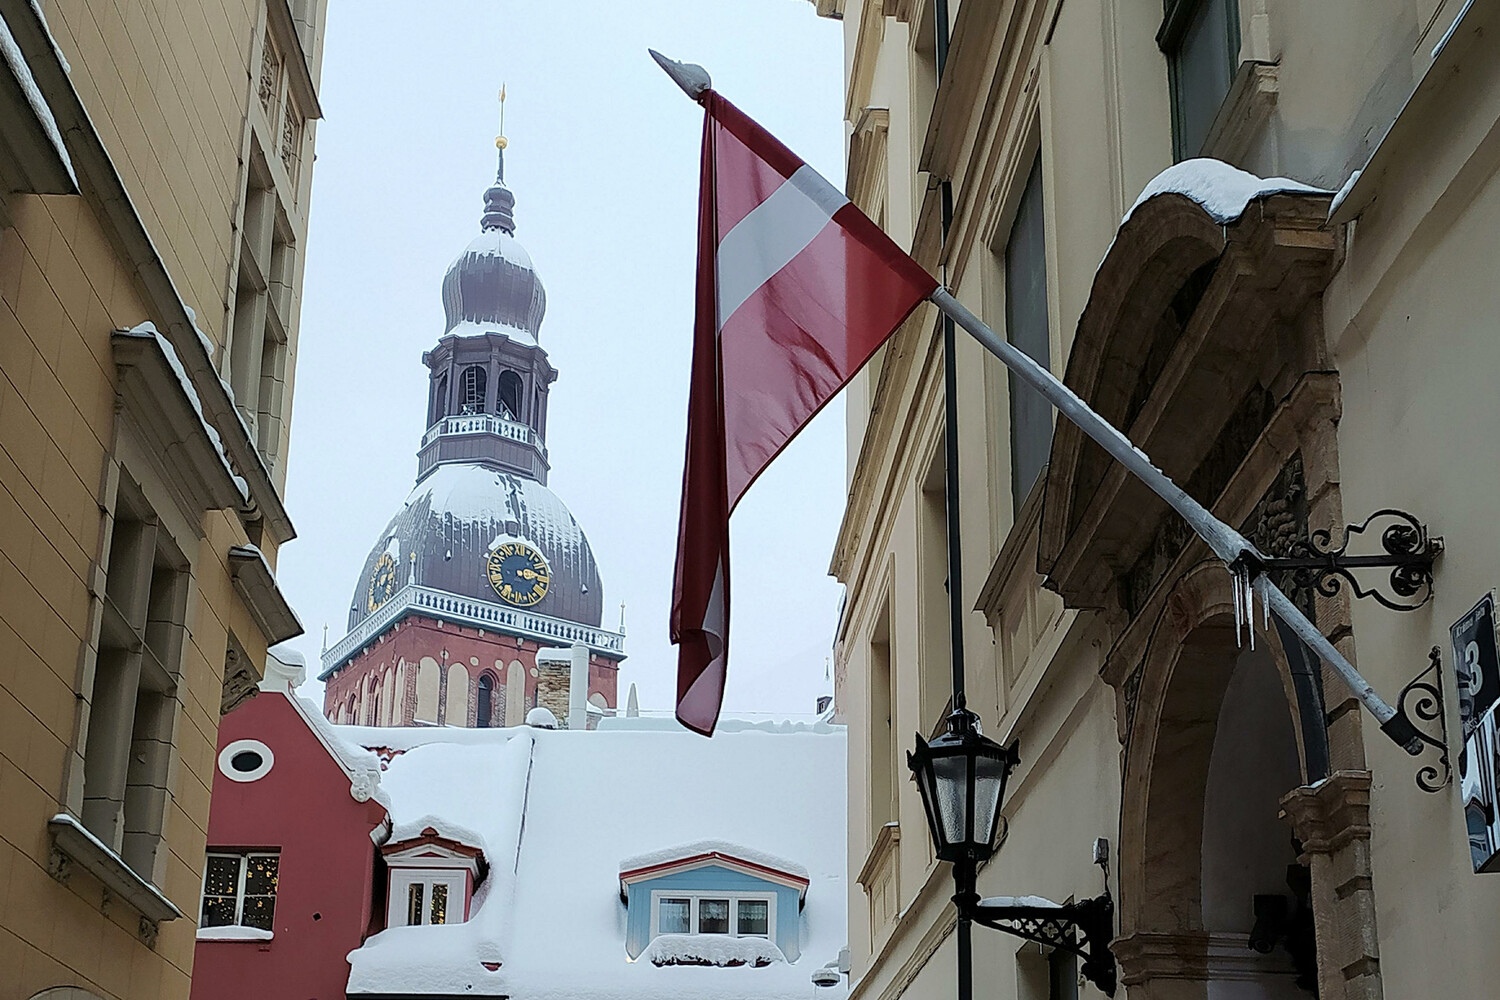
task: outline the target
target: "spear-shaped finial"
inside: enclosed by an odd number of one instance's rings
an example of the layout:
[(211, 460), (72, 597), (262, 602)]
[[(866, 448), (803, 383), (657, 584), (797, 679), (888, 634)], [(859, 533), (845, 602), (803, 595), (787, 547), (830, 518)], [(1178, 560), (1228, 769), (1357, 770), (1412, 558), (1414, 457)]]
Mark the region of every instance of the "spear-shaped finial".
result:
[(506, 89), (503, 82), (498, 94), (499, 104), (499, 128), (495, 143), (497, 149), (504, 150), (508, 145), (508, 140), (505, 135), (504, 122), (504, 112), (506, 96)]
[(649, 53), (658, 64), (684, 92), (688, 96), (695, 101), (699, 100), (704, 91), (708, 90), (712, 84), (709, 74), (702, 66), (680, 62), (670, 59), (653, 49), (648, 49)]

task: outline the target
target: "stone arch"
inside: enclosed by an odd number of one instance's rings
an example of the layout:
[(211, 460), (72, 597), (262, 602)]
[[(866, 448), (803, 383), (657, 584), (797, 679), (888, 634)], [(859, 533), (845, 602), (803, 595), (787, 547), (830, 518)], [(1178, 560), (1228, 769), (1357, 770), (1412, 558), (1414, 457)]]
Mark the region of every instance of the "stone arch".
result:
[[(1151, 455), (1154, 462), (1205, 504), (1212, 505), (1276, 409), (1304, 375), (1330, 367), (1316, 303), (1332, 272), (1339, 236), (1327, 226), (1327, 195), (1278, 193), (1253, 202), (1239, 218), (1225, 221), (1183, 194), (1161, 194), (1138, 205), (1120, 229), (1097, 273), (1070, 350), (1065, 381), (1089, 404)], [(1116, 578), (1142, 554), (1167, 507), (1128, 475), (1071, 422), (1059, 420), (1050, 453), (1037, 563), (1071, 607), (1108, 607), (1121, 602)]]
[[(1280, 637), (1254, 623), (1256, 649), (1237, 641), (1229, 574), (1210, 560), (1186, 571), (1163, 600), (1140, 663), (1122, 686), (1122, 733), (1125, 745), (1120, 831), (1120, 936), (1114, 946), (1129, 999), (1214, 1000), (1217, 983), (1236, 982), (1248, 995), (1267, 1000), (1299, 1000), (1315, 982), (1328, 993), (1329, 976), (1343, 976), (1347, 955), (1364, 949), (1362, 927), (1373, 926), (1373, 904), (1366, 861), (1362, 889), (1337, 896), (1330, 868), (1295, 839), (1307, 826), (1280, 805), (1304, 797), (1308, 769), (1327, 762), (1319, 757), (1321, 710), (1308, 713)], [(1269, 955), (1250, 950), (1258, 896), (1282, 898), (1287, 920)], [(1364, 977), (1378, 962), (1371, 954), (1352, 976)], [(1347, 995), (1379, 997), (1377, 970), (1372, 991)]]
[(393, 725), (397, 720), (397, 714), (395, 710), (395, 669), (387, 666), (382, 672), (381, 709), (381, 724), (387, 726)]
[(414, 711), (414, 721), (436, 724), (438, 720), (438, 705), (441, 683), (441, 667), (433, 657), (422, 657), (417, 668), (416, 703)]
[(449, 664), (447, 675), (447, 687), (445, 709), (445, 724), (451, 726), (471, 726), (469, 689), (470, 679), (467, 665), (459, 663)]
[(76, 986), (56, 986), (33, 994), (30, 1000), (103, 1000), (95, 994)]

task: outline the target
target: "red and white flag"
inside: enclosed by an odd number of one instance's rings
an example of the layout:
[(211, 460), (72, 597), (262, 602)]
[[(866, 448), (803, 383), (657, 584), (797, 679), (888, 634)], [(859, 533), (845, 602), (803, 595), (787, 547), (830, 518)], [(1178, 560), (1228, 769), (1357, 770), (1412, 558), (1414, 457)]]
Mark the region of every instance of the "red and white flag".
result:
[(725, 681), (729, 628), (729, 515), (747, 488), (797, 432), (838, 392), (938, 283), (840, 192), (751, 119), (712, 89), (697, 94), (706, 112), (702, 148), (696, 311), (685, 468), (670, 636), (679, 647), (677, 718), (687, 728), (711, 736), (718, 719)]

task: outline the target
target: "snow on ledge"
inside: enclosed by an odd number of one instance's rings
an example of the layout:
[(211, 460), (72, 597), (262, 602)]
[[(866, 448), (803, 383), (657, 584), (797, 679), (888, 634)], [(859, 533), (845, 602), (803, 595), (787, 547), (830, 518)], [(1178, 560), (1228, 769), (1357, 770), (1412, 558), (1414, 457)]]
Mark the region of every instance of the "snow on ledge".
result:
[(1195, 158), (1182, 161), (1164, 170), (1148, 183), (1122, 220), (1122, 227), (1140, 206), (1158, 195), (1177, 194), (1187, 197), (1198, 203), (1220, 225), (1236, 221), (1253, 200), (1283, 193), (1332, 194), (1327, 191), (1285, 177), (1261, 178), (1216, 159)]
[(274, 936), (272, 931), (253, 927), (233, 925), (227, 926), (199, 927), (196, 932), (196, 939), (200, 941), (271, 941)]
[(981, 899), (980, 905), (992, 907), (1027, 907), (1039, 909), (1061, 909), (1063, 905), (1045, 897), (1030, 895), (1023, 896), (998, 896)]
[(776, 944), (768, 939), (722, 935), (662, 934), (653, 939), (642, 954), (642, 958), (657, 966), (698, 966), (763, 968), (776, 963), (786, 963), (785, 956)]
[(705, 855), (718, 854), (806, 880), (810, 879), (808, 869), (801, 864), (767, 853), (722, 840), (701, 840), (621, 859), (620, 872), (624, 874)]
[[(65, 146), (54, 114), (36, 82), (29, 65), (8, 25), (0, 17), (0, 54), (16, 79), (36, 118), (65, 168), (76, 190), (78, 182), (70, 156)], [(48, 29), (48, 35), (66, 70), (67, 65)], [(34, 7), (40, 19), (40, 7)]]

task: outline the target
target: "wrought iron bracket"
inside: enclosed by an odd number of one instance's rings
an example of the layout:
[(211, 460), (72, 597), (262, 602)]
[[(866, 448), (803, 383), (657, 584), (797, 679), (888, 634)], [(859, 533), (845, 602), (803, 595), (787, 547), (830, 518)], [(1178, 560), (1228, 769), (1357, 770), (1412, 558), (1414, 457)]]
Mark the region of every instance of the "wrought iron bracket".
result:
[[(1312, 588), (1324, 596), (1335, 597), (1345, 583), (1356, 598), (1372, 597), (1388, 610), (1415, 611), (1432, 599), (1433, 563), (1443, 550), (1443, 538), (1429, 534), (1427, 527), (1407, 512), (1389, 508), (1375, 511), (1360, 524), (1345, 526), (1342, 545), (1332, 548), (1332, 533), (1324, 529), (1314, 530), (1309, 537), (1294, 541), (1285, 557), (1263, 557), (1257, 561), (1265, 571), (1290, 573), (1293, 586), (1300, 589)], [(1385, 524), (1379, 535), (1381, 553), (1353, 555), (1348, 552), (1351, 542), (1371, 529), (1378, 521)], [(1388, 584), (1389, 597), (1378, 584), (1367, 588), (1361, 584), (1356, 572), (1366, 570), (1389, 570)]]
[(1100, 896), (1064, 904), (1008, 902), (984, 900), (975, 903), (969, 916), (974, 922), (1018, 937), (1073, 954), (1081, 960), (1080, 973), (1108, 996), (1114, 996), (1117, 983), (1116, 963), (1109, 946), (1114, 934), (1114, 903), (1107, 890)]
[[(1401, 689), (1396, 701), (1396, 715), (1381, 726), (1382, 730), (1407, 746), (1416, 748), (1414, 755), (1431, 746), (1440, 752), (1436, 764), (1426, 764), (1419, 769), (1415, 777), (1416, 785), (1426, 792), (1437, 793), (1451, 782), (1452, 776), (1444, 704), (1442, 660), (1440, 647), (1434, 645), (1429, 652), (1429, 665)], [(1419, 722), (1425, 724), (1436, 723), (1436, 736), (1423, 730), (1435, 728), (1430, 725), (1419, 726)]]

